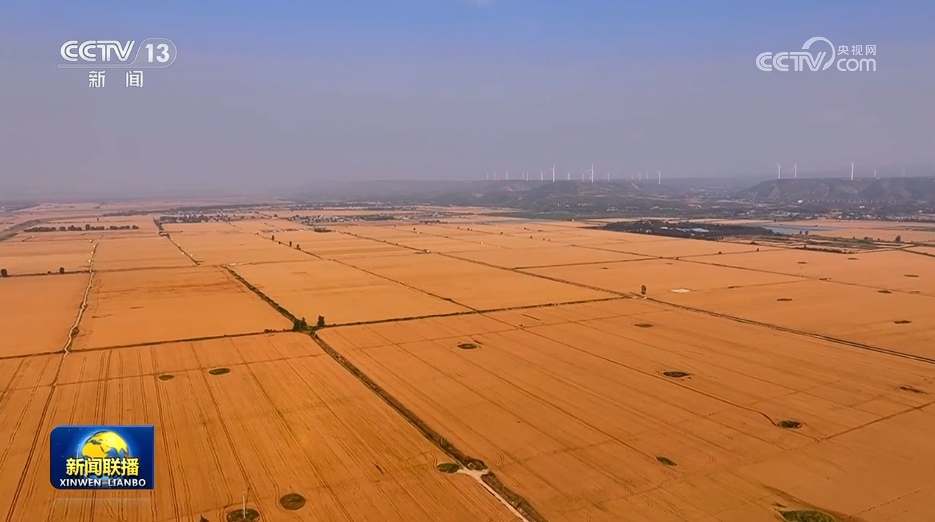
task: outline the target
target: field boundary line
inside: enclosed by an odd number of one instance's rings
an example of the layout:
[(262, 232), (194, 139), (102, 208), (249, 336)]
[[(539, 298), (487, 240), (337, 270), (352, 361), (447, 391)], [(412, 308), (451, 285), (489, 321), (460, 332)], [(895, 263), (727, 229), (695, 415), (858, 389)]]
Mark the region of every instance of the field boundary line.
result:
[(292, 332), (292, 329), (277, 329), (268, 331), (249, 332), (236, 334), (227, 334), (190, 338), (143, 342), (124, 345), (117, 345), (71, 350), (70, 353), (90, 353), (104, 351), (155, 346), (167, 344), (171, 344), (208, 341), (215, 340), (258, 336)]
[(56, 370), (52, 382), (49, 386), (49, 393), (40, 416), (38, 427), (28, 452), (25, 465), (10, 503), (10, 508), (5, 520), (10, 522), (13, 518), (19, 498), (26, 480), (27, 473), (35, 457), (35, 452), (40, 440), (40, 435), (45, 424), (47, 417), (64, 364), (65, 359), (70, 352), (70, 348), (78, 332), (79, 325), (87, 305), (94, 275), (93, 262), (99, 243), (94, 243), (89, 261), (88, 272), (88, 283), (79, 306), (74, 326), (69, 330), (67, 339), (62, 350), (55, 353), (61, 353), (62, 357)]
[(348, 263), (334, 259), (330, 259), (334, 262), (342, 265), (391, 282), (418, 292), (431, 297), (449, 302), (467, 309), (468, 311), (476, 312), (479, 311), (475, 308), (459, 302), (451, 298), (447, 298), (428, 291), (402, 282), (394, 279)]
[(614, 296), (591, 299), (579, 300), (555, 303), (551, 303), (528, 305), (524, 305), (500, 308), (470, 310), (440, 314), (432, 314), (428, 315), (381, 319), (344, 323), (329, 324), (317, 329), (335, 328), (382, 324), (394, 322), (406, 322), (420, 320), (453, 317), (471, 315), (481, 315), (493, 313), (524, 310), (531, 310), (571, 305), (613, 301), (626, 299), (630, 298), (623, 296)]
[[(709, 310), (679, 304), (633, 293), (606, 289), (553, 277), (512, 269), (507, 269), (472, 260), (463, 260), (502, 270), (506, 270), (530, 276), (612, 294), (627, 298), (644, 300), (667, 307), (698, 313), (791, 334), (809, 337), (832, 343), (916, 361), (935, 365), (935, 359), (919, 355), (902, 352), (817, 333), (804, 331), (778, 325), (743, 318)], [(452, 257), (448, 254), (438, 253), (443, 256)]]
[[(482, 460), (468, 456), (450, 442), (364, 373), (317, 335), (316, 328), (311, 328), (310, 336), (323, 351), (374, 393), (418, 430), (426, 439), (465, 468), (474, 471), (488, 471), (481, 476), (486, 489), (502, 502), (508, 503), (518, 513), (525, 522), (548, 522), (526, 499), (506, 486), (490, 471)], [(283, 315), (294, 320), (295, 316), (263, 293), (229, 268), (223, 267), (240, 281)]]
[(923, 356), (888, 349), (817, 333), (804, 331), (773, 324), (747, 319), (711, 311), (659, 300), (654, 298), (646, 297), (645, 300), (658, 304), (721, 318), (787, 333), (810, 337), (832, 343), (844, 345), (851, 347), (887, 355), (904, 358), (928, 364), (935, 364), (935, 359)]
[(465, 469), (476, 473), (474, 478), (483, 481), (486, 489), (502, 502), (507, 504), (527, 522), (548, 522), (526, 499), (503, 484), (482, 460), (468, 456), (425, 422), (393, 396), (317, 335), (314, 331), (312, 337), (322, 350), (355, 377), (418, 430), (425, 438), (447, 455), (454, 459)]
[(170, 233), (167, 231), (164, 232), (164, 237), (170, 241), (176, 248), (192, 261), (196, 266), (200, 266), (202, 264), (194, 258), (191, 254), (186, 251), (176, 242), (172, 239)]
[(220, 265), (220, 267), (226, 271), (249, 290), (255, 294), (277, 311), (295, 324), (298, 320), (298, 318), (271, 298), (249, 282), (230, 267), (230, 265)]
[(76, 319), (71, 329), (69, 329), (67, 341), (63, 347), (63, 358), (68, 354), (75, 339), (79, 332), (79, 325), (86, 309), (88, 304), (89, 295), (91, 290), (95, 272), (93, 268), (93, 260), (99, 244), (95, 243), (91, 253), (91, 257), (89, 262), (88, 273), (89, 274), (88, 283), (85, 289), (82, 300), (80, 303)]

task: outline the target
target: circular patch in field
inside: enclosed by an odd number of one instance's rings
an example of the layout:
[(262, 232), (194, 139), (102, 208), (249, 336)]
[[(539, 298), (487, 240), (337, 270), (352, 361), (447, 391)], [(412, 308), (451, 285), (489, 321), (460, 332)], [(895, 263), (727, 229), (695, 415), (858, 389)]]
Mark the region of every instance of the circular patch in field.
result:
[(174, 378), (174, 375), (170, 374), (161, 374), (157, 376), (158, 379), (162, 381), (166, 381), (170, 380)]
[(822, 512), (813, 510), (796, 510), (794, 511), (785, 511), (781, 512), (783, 519), (789, 522), (836, 522), (834, 518)]
[(226, 519), (229, 522), (253, 522), (260, 519), (260, 515), (257, 510), (250, 508), (242, 509), (241, 507), (228, 512)]
[(790, 298), (777, 298), (776, 301), (783, 302), (789, 302), (793, 300)]
[(917, 278), (920, 276), (916, 274), (905, 274), (904, 276), (908, 278)]
[(648, 328), (653, 327), (653, 324), (647, 323), (635, 323), (634, 325), (635, 327), (644, 328)]
[(437, 465), (437, 469), (441, 472), (450, 474), (455, 473), (460, 469), (460, 465), (455, 463), (442, 463)]
[(288, 493), (280, 498), (279, 502), (282, 507), (287, 510), (296, 510), (300, 509), (305, 506), (306, 500), (303, 496), (296, 493)]
[(776, 425), (781, 428), (786, 429), (798, 429), (803, 425), (799, 421), (793, 420), (780, 420)]
[(894, 324), (901, 324), (899, 325), (906, 324), (911, 324), (912, 321), (902, 319), (904, 320), (896, 320), (895, 319)]
[(473, 343), (468, 343), (464, 342), (466, 343), (461, 343), (456, 346), (461, 349), (467, 350), (476, 349), (477, 345)]
[(892, 292), (890, 290), (882, 289), (883, 290), (879, 290), (878, 293), (887, 294), (891, 294)]
[(221, 375), (225, 374), (230, 373), (231, 370), (229, 368), (221, 367), (219, 368), (215, 368), (208, 371), (209, 374), (214, 375)]
[(664, 456), (655, 456), (656, 460), (662, 464), (668, 466), (674, 466), (678, 465), (675, 462), (668, 458)]
[(664, 371), (663, 373), (666, 377), (675, 378), (682, 378), (690, 376), (690, 374), (686, 372), (670, 370), (671, 371)]

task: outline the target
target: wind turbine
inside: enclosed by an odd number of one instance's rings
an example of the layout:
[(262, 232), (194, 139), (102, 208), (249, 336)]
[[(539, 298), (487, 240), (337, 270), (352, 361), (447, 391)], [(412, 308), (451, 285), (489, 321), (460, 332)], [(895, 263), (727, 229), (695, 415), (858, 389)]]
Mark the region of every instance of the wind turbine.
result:
[(544, 179), (544, 174), (541, 170), (540, 172), (540, 181), (543, 181)]
[(590, 180), (592, 184), (594, 181), (594, 166), (592, 163), (590, 171)]
[(855, 166), (853, 162), (851, 162), (851, 169), (850, 180), (853, 181), (854, 179), (854, 166)]
[(874, 178), (877, 179), (878, 179), (877, 175), (877, 171), (878, 170), (874, 169)]
[(553, 163), (553, 166), (551, 170), (552, 174), (552, 180), (553, 184), (555, 181), (556, 167)]
[(505, 173), (505, 180), (509, 181), (509, 175), (508, 171), (506, 172)]
[(778, 171), (777, 179), (781, 179), (781, 164), (777, 163)]
[(658, 177), (658, 184), (661, 185), (661, 171), (657, 171)]
[(797, 163), (794, 163), (794, 179), (797, 178)]
[(571, 177), (571, 172), (568, 172), (567, 177), (567, 181), (570, 181)]

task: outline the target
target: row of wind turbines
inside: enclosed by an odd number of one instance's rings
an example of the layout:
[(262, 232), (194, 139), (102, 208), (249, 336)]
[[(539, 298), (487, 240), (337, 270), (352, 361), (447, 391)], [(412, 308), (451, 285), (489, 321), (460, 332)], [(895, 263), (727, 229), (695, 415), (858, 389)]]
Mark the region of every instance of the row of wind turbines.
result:
[[(855, 178), (855, 163), (851, 162), (850, 165), (850, 181), (853, 181)], [(777, 162), (777, 179), (782, 179), (782, 164)], [(793, 179), (797, 179), (797, 164), (793, 162)], [(877, 171), (875, 168), (873, 171), (873, 178), (878, 179)], [(905, 178), (905, 167), (903, 167), (902, 174)]]
[[(589, 171), (581, 172), (581, 181), (585, 181), (588, 175), (592, 184), (595, 180), (595, 174), (594, 165), (592, 164)], [(551, 172), (551, 182), (556, 182), (556, 166), (554, 165), (549, 171), (540, 171), (539, 181), (546, 181), (545, 172)], [(631, 176), (631, 178), (639, 181), (649, 181), (651, 177), (651, 173), (641, 173)], [(496, 180), (500, 179), (497, 172), (491, 174), (487, 174), (487, 180)], [(656, 181), (661, 186), (661, 171), (656, 171)], [(529, 173), (522, 173), (522, 181), (530, 181)], [(572, 172), (567, 172), (566, 181), (572, 181)], [(611, 181), (612, 177), (611, 172), (606, 172), (606, 180)], [(504, 180), (510, 181), (509, 172), (504, 172)]]

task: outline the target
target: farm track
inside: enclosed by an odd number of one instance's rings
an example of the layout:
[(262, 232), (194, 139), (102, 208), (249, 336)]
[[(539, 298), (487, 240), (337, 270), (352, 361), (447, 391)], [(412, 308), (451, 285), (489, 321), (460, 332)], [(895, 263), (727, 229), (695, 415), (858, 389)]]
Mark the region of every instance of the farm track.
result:
[(172, 243), (176, 248), (193, 262), (196, 266), (200, 266), (201, 262), (197, 261), (191, 254), (186, 251), (176, 242), (171, 238), (170, 232), (165, 232), (163, 236)]
[[(483, 461), (469, 456), (456, 447), (389, 393), (318, 336), (313, 329), (310, 336), (322, 350), (418, 430), (430, 442), (465, 468), (472, 471), (485, 472), (474, 475), (475, 479), (481, 481), (485, 489), (493, 494), (499, 502), (506, 504), (526, 522), (548, 522), (525, 498), (504, 485), (494, 473), (487, 468)], [(274, 302), (267, 296), (240, 277), (234, 274), (242, 282), (262, 299), (275, 308), (283, 315), (294, 320), (295, 316)], [(475, 314), (480, 312), (473, 311), (464, 314)], [(233, 270), (227, 269), (233, 274)]]
[[(64, 360), (70, 352), (69, 350), (76, 335), (82, 318), (86, 309), (94, 277), (93, 262), (99, 244), (95, 243), (91, 253), (88, 269), (88, 282), (81, 302), (78, 309), (74, 326), (68, 331), (68, 336), (62, 349), (56, 353), (61, 353), (63, 359), (58, 366), (49, 389), (49, 393), (42, 410), (38, 424), (40, 428), (45, 425), (47, 415), (51, 405), (62, 369)], [(27, 471), (35, 456), (36, 449), (39, 444), (41, 429), (37, 429), (28, 453), (25, 466), (19, 480), (10, 505), (16, 507), (27, 477)], [(16, 510), (11, 507), (6, 518), (6, 522), (10, 522)]]

